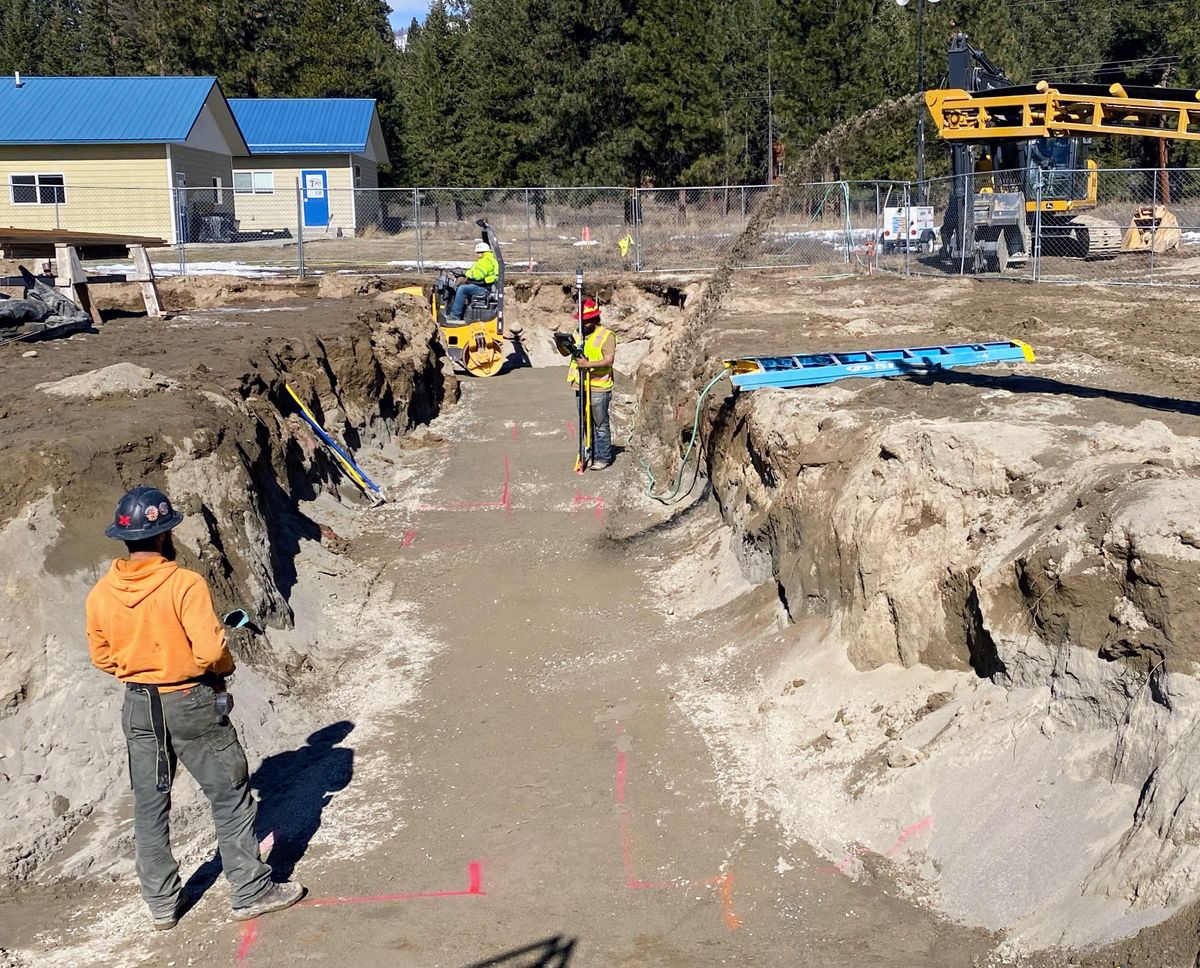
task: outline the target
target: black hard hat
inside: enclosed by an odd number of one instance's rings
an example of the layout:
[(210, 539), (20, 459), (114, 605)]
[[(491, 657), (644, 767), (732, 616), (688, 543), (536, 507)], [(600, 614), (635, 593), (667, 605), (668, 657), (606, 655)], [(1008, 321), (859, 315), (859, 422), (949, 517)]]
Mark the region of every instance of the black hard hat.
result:
[(118, 502), (113, 523), (104, 531), (108, 537), (125, 541), (134, 541), (149, 538), (172, 529), (183, 520), (183, 514), (174, 508), (165, 494), (159, 489), (146, 486), (139, 486), (127, 492)]

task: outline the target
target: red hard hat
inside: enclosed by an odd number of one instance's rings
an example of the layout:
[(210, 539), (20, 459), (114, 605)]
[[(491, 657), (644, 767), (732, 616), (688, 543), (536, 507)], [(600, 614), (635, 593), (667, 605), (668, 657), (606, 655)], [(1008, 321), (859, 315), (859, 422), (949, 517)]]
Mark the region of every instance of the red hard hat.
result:
[[(592, 298), (584, 299), (582, 306), (582, 321), (599, 321), (601, 317), (601, 312), (599, 304)], [(580, 313), (576, 312), (573, 317), (577, 321), (581, 320)]]

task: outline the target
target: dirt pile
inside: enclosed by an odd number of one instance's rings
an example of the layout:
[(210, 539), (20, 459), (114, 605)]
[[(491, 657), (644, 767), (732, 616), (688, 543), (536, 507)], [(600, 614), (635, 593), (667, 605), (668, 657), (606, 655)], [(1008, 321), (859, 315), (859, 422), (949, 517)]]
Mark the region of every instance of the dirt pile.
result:
[[(701, 291), (701, 282), (665, 283), (649, 280), (598, 276), (585, 279), (585, 295), (597, 299), (603, 308), (603, 323), (617, 334), (621, 344), (616, 363), (618, 371), (630, 373), (638, 366), (656, 337), (670, 329), (690, 307)], [(573, 280), (523, 276), (510, 283), (506, 301), (510, 329), (519, 326), (523, 343), (534, 366), (558, 366), (567, 363), (553, 346), (553, 332), (572, 332), (577, 325), (574, 320), (576, 298)]]
[[(353, 450), (385, 450), (411, 426), (430, 420), (458, 389), (443, 370), (441, 350), (428, 317), (412, 309), (372, 309), (355, 319), (359, 307), (343, 304), (340, 318), (298, 316), (266, 337), (226, 328), (223, 316), (175, 320), (171, 329), (148, 319), (109, 325), (85, 347), (74, 341), (47, 347), (44, 359), (7, 359), (0, 487), (8, 498), (0, 518), (0, 551), (8, 562), (3, 583), (8, 617), (0, 637), (0, 883), (27, 879), (99, 806), (108, 809), (126, 782), (121, 759), (110, 754), (120, 743), (112, 682), (89, 667), (82, 626), (83, 597), (117, 549), (102, 534), (116, 495), (144, 480), (164, 486), (188, 517), (176, 532), (180, 561), (207, 576), (218, 609), (245, 607), (267, 631), (235, 642), (243, 681), (279, 701), (278, 715), (287, 716), (286, 693), (331, 659), (316, 641), (287, 633), (293, 622), (292, 592), (301, 542), (337, 543), (337, 535), (301, 510), (302, 501), (358, 501), (311, 430), (301, 421), (283, 386), (288, 382), (324, 424)], [(100, 870), (122, 850), (119, 840), (101, 834), (72, 871)], [(79, 372), (98, 356), (127, 354), (151, 365), (125, 363)]]
[[(908, 867), (917, 893), (964, 922), (1010, 931), (1017, 945), (1084, 944), (1132, 934), (1200, 896), (1192, 803), (1200, 787), (1193, 733), (1200, 718), (1200, 689), (1195, 678), (1200, 550), (1193, 509), (1200, 494), (1200, 445), (1189, 400), (1154, 395), (1169, 384), (1137, 365), (1123, 332), (1125, 313), (1143, 329), (1154, 306), (1087, 312), (1083, 293), (1063, 312), (1058, 291), (1025, 295), (1013, 312), (1046, 356), (1038, 365), (965, 372), (934, 381), (856, 381), (797, 391), (768, 390), (713, 400), (704, 417), (710, 484), (744, 576), (773, 583), (793, 624), (789, 633), (749, 629), (745, 649), (713, 656), (701, 681), (693, 669), (681, 674), (682, 703), (706, 729), (730, 799), (773, 812), (794, 835), (815, 843), (842, 872), (866, 874), (862, 859), (874, 851)], [(1010, 335), (972, 322), (993, 291), (957, 283), (936, 294), (882, 281), (806, 287), (806, 298), (755, 304), (751, 281), (698, 338), (706, 374), (722, 355), (879, 347)], [(652, 373), (640, 389), (669, 448), (691, 425), (661, 406), (663, 373)], [(1142, 346), (1146, 367), (1168, 366)]]

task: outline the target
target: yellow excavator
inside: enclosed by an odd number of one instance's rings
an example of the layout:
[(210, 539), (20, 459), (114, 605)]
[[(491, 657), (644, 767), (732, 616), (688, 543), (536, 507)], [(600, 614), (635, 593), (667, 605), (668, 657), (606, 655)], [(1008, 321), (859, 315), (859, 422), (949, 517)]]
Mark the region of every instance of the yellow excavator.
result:
[(470, 297), (464, 306), (463, 321), (446, 321), (446, 311), (453, 298), (455, 282), (451, 272), (442, 273), (435, 284), (431, 299), (431, 312), (452, 360), (473, 376), (490, 377), (500, 372), (508, 356), (504, 345), (505, 337), (517, 343), (517, 334), (506, 334), (504, 320), (505, 263), (498, 240), (485, 218), (475, 221), (481, 232), (482, 241), (489, 245), (496, 258), (499, 270), (496, 282), (487, 293)]
[(926, 103), (940, 134), (952, 147), (952, 189), (942, 228), (942, 255), (975, 271), (1000, 271), (1022, 265), (1031, 256), (1035, 227), (1040, 229), (1043, 253), (1093, 259), (1112, 258), (1124, 251), (1167, 251), (1180, 243), (1179, 223), (1163, 202), (1137, 209), (1127, 227), (1089, 213), (1097, 208), (1099, 178), (1096, 162), (1088, 157), (1092, 136), (1149, 137), (1200, 141), (1200, 92), (1191, 89), (1040, 82), (1016, 86), (963, 32), (950, 38), (948, 87), (925, 92)]

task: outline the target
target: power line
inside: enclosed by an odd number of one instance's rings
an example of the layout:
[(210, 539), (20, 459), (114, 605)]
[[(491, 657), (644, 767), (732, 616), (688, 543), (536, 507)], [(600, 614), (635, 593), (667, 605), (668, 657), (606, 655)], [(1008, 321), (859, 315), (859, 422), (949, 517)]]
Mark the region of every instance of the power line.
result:
[(1181, 58), (1177, 55), (1146, 55), (1148, 56), (1114, 61), (1072, 64), (1036, 67), (1030, 70), (1033, 74), (1068, 71), (1098, 70), (1147, 64), (1155, 66), (1178, 62)]

